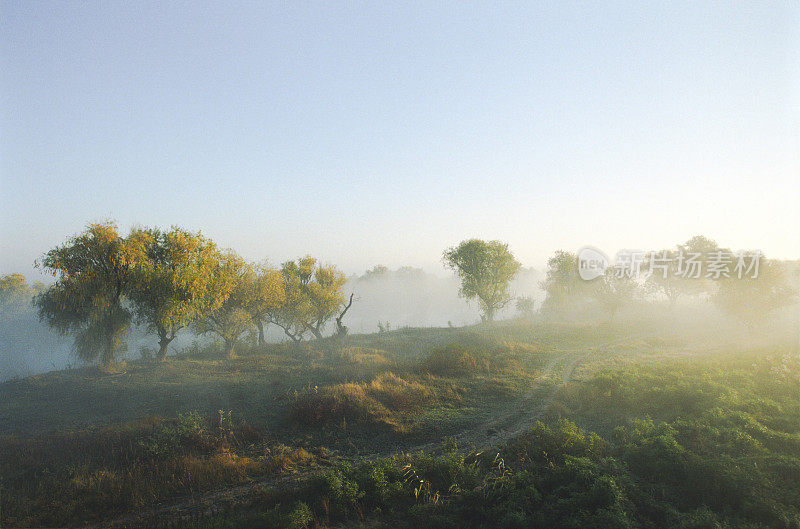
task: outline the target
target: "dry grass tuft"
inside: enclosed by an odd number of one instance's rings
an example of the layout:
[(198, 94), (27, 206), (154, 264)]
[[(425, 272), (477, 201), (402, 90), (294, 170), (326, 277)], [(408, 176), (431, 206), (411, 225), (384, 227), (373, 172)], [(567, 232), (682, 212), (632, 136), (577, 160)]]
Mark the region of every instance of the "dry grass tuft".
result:
[(346, 383), (318, 388), (296, 395), (290, 409), (291, 419), (304, 424), (314, 424), (346, 421), (388, 426), (397, 431), (403, 430), (400, 413), (417, 412), (441, 399), (451, 397), (440, 395), (430, 386), (425, 384), (424, 380), (400, 377), (389, 371), (378, 375), (368, 382), (358, 383)]
[(426, 359), (419, 366), (420, 371), (443, 377), (465, 377), (479, 375), (519, 374), (524, 371), (520, 362), (520, 358), (527, 354), (538, 351), (534, 347), (511, 342), (489, 342), (481, 340), (465, 340), (434, 349)]

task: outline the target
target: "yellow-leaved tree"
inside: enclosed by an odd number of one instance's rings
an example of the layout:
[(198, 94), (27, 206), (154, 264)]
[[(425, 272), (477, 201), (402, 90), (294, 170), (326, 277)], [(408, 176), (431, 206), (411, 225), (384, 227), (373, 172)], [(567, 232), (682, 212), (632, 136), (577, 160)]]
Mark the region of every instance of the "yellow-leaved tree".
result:
[(119, 234), (115, 222), (89, 224), (84, 232), (69, 239), (66, 244), (50, 250), (37, 264), (55, 277), (57, 282), (36, 297), (35, 301), (41, 320), (62, 333), (74, 335), (74, 351), (84, 361), (98, 361), (106, 367), (125, 349), (125, 339), (130, 329), (131, 313), (123, 303), (123, 299), (129, 289), (137, 262), (137, 255)]
[(225, 258), (213, 242), (200, 234), (174, 227), (169, 231), (163, 232), (157, 228), (136, 229), (131, 232), (127, 242), (131, 252), (136, 256), (136, 264), (129, 287), (129, 295), (138, 319), (152, 332), (156, 333), (159, 339), (158, 359), (164, 361), (169, 345), (181, 329), (217, 310), (230, 295), (235, 285), (233, 277), (225, 272)]

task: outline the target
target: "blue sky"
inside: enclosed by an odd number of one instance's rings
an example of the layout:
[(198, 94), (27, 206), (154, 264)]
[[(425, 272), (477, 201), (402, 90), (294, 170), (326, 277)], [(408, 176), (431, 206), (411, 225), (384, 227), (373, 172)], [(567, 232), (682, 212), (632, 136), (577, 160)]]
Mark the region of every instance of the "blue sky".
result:
[(408, 264), (443, 273), (439, 260), (444, 248), (472, 236), (505, 239), (525, 265), (541, 267), (552, 251), (592, 244), (612, 253), (621, 248), (658, 249), (703, 233), (735, 249), (762, 249), (769, 256), (799, 258), (800, 3), (794, 2), (528, 2), (524, 3), (254, 2), (0, 2), (0, 273), (32, 273), (32, 261), (91, 221), (115, 218), (125, 232), (134, 224), (196, 228), (250, 259), (279, 261), (310, 253), (357, 273), (379, 262), (392, 267)]

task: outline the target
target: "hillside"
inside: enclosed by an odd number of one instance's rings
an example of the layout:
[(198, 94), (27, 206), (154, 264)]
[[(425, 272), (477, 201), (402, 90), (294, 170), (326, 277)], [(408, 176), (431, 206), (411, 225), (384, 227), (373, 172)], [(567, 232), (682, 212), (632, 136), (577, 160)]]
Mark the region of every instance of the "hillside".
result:
[[(605, 492), (627, 497), (615, 507), (619, 519), (653, 515), (642, 511), (640, 475), (608, 467), (607, 457), (630, 458), (631, 442), (641, 450), (680, 449), (673, 457), (695, 457), (706, 466), (735, 464), (743, 441), (761, 447), (758, 457), (767, 461), (758, 490), (789, 494), (782, 484), (798, 467), (797, 403), (788, 398), (798, 386), (796, 358), (782, 355), (779, 345), (769, 351), (708, 350), (700, 357), (688, 337), (676, 338), (656, 329), (634, 332), (623, 326), (577, 326), (518, 322), (466, 328), (416, 329), (243, 350), (237, 359), (220, 359), (214, 350), (198, 350), (167, 362), (129, 362), (111, 374), (92, 368), (54, 372), (1, 384), (3, 515), (5, 525), (78, 525), (89, 522), (132, 527), (188, 517), (226, 528), (232, 511), (237, 524), (264, 526), (267, 511), (276, 525), (290, 527), (296, 513), (268, 492), (273, 485), (298, 498), (319, 498), (322, 504), (296, 499), (309, 514), (304, 526), (324, 525), (369, 517), (377, 522), (395, 523), (381, 502), (406, 502), (416, 494), (418, 510), (437, 509), (454, 524), (468, 505), (467, 490), (484, 490), (489, 480), (507, 480), (512, 489), (538, 459), (530, 446), (556, 442), (544, 458), (559, 469), (575, 457), (589, 457), (596, 479), (626, 479)], [(339, 513), (326, 512), (334, 498), (316, 486), (312, 494), (304, 488), (332, 472), (366, 494), (344, 502)], [(695, 505), (692, 516), (762, 520), (761, 515), (703, 501), (703, 487), (693, 489)], [(362, 474), (380, 468), (392, 489), (373, 499)], [(409, 487), (408, 464), (418, 473), (433, 472), (438, 478)], [(682, 519), (677, 497), (646, 500), (667, 503), (658, 509), (679, 509), (670, 515)], [(781, 501), (769, 507), (788, 520), (798, 514)], [(712, 445), (731, 450), (725, 461), (713, 455)], [(659, 471), (647, 478), (662, 487), (676, 486), (661, 480)], [(669, 460), (670, 472), (686, 472), (676, 460)], [(502, 466), (485, 458), (500, 451)], [(556, 494), (588, 494), (583, 488)], [(456, 465), (440, 475), (439, 465)], [(776, 371), (782, 378), (775, 382), (768, 375)], [(721, 445), (721, 435), (734, 444)], [(566, 435), (573, 441), (554, 441)]]

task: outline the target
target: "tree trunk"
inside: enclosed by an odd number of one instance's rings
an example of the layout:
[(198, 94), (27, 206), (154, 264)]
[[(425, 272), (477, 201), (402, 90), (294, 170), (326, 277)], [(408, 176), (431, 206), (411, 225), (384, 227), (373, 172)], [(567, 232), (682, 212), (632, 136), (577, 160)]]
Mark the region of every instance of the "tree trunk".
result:
[(319, 327), (316, 327), (308, 326), (309, 331), (314, 335), (316, 339), (321, 339), (323, 338), (322, 333)]
[(302, 336), (293, 333), (288, 330), (288, 329), (284, 328), (284, 331), (286, 335), (292, 339), (292, 341), (297, 342), (295, 343), (302, 341)]
[(485, 317), (485, 321), (490, 323), (494, 321), (494, 315), (495, 309), (492, 307), (487, 307), (484, 311)]
[(157, 356), (157, 360), (161, 362), (166, 361), (166, 357), (168, 346), (172, 340), (165, 335), (160, 337), (159, 344), (159, 350)]
[(262, 348), (265, 344), (264, 329), (264, 325), (262, 320), (256, 320), (256, 324), (258, 331), (258, 346)]
[(113, 329), (109, 329), (104, 349), (105, 349), (101, 362), (104, 369), (108, 369), (113, 362), (115, 349), (114, 344), (114, 336)]
[(224, 352), (227, 359), (231, 359), (236, 358), (235, 349), (235, 340), (229, 340), (225, 340)]
[(354, 294), (352, 292), (350, 295), (348, 304), (344, 308), (344, 309), (339, 315), (336, 319), (336, 323), (337, 333), (338, 336), (343, 336), (347, 334), (348, 330), (347, 326), (342, 324), (342, 320), (345, 315), (351, 306), (352, 306)]

